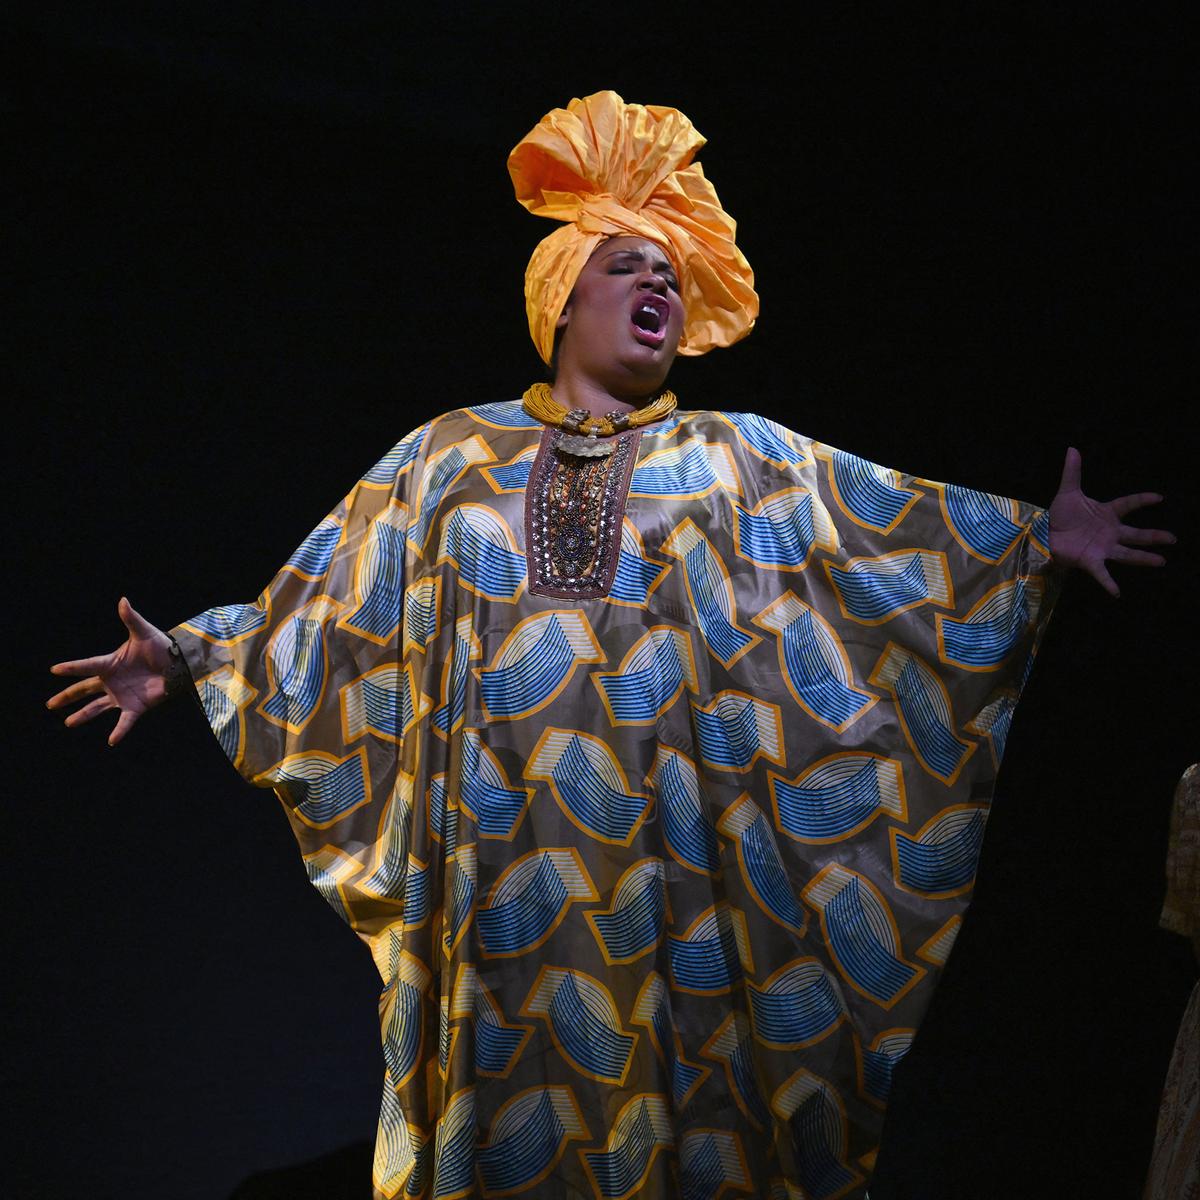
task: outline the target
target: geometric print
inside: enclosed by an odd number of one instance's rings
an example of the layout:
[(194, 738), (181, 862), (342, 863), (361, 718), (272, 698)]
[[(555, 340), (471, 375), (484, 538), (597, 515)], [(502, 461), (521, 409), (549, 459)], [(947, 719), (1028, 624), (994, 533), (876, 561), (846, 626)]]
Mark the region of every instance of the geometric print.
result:
[(369, 946), (381, 978), (382, 1092), (373, 1179), (376, 1197), (427, 1197), (863, 1197), (895, 1069), (909, 1049), (968, 903), (1006, 733), (1057, 590), (1046, 560), (1044, 514), (1019, 502), (900, 474), (748, 414), (681, 413), (640, 433), (621, 519), (604, 526), (614, 570), (607, 594), (564, 600), (528, 590), (529, 471), (545, 441), (544, 429), (509, 401), (439, 416), (392, 448), (305, 540), (254, 603), (219, 605), (175, 630), (216, 738), (246, 780), (278, 791), (314, 888)]

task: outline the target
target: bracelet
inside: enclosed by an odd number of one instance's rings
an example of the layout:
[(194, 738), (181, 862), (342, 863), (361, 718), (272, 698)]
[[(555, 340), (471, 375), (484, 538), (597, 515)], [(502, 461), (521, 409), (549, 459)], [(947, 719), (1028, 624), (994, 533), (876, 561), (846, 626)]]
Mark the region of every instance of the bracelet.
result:
[(170, 699), (188, 690), (194, 691), (194, 683), (182, 650), (174, 636), (168, 633), (167, 635), (171, 643), (168, 649), (169, 662), (163, 673), (166, 697)]

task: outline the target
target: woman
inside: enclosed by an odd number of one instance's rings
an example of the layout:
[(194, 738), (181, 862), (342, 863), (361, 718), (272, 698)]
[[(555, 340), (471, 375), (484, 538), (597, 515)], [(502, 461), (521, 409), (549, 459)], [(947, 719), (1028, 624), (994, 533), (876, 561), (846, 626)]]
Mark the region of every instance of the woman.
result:
[(1082, 496), (1074, 451), (1050, 512), (883, 469), (747, 413), (680, 412), (664, 386), (675, 352), (700, 353), (746, 336), (758, 314), (751, 270), (734, 243), (734, 226), (692, 156), (703, 141), (682, 114), (600, 93), (548, 114), (509, 158), (519, 200), (564, 224), (535, 250), (525, 281), (531, 335), (555, 377), (523, 399), (446, 413), (402, 440), (301, 545), (256, 603), (212, 609), (165, 635), (120, 601), (130, 638), (117, 652), (52, 668), (82, 678), (50, 701), (74, 725), (118, 707), (114, 744), (167, 693), (195, 689), (218, 738), (241, 773), (282, 797), (314, 885), (369, 945), (385, 985), (381, 1007), (386, 1073), (374, 1172), (378, 1194), (604, 1196), (861, 1195), (870, 1173), (893, 1069), (909, 1046), (965, 910), (1004, 734), (1055, 593), (1055, 567), (1083, 566), (1115, 594), (1104, 560), (1154, 566), (1168, 534), (1123, 526), (1122, 516), (1158, 498), (1141, 494), (1101, 505)]

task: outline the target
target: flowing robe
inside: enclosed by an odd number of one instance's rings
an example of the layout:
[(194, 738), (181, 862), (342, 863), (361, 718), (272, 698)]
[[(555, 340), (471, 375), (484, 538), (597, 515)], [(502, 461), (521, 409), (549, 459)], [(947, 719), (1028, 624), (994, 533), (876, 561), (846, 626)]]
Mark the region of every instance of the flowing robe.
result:
[[(969, 899), (993, 785), (1015, 704), (1053, 603), (1046, 514), (1026, 504), (890, 471), (746, 413), (688, 412), (624, 439), (624, 450), (588, 475), (553, 468), (555, 437), (509, 402), (449, 412), (402, 439), (304, 541), (255, 603), (214, 608), (175, 629), (214, 733), (242, 775), (281, 797), (314, 886), (368, 945), (384, 983), (380, 1004), (385, 1071), (374, 1175), (377, 1196), (465, 1196), (860, 1197), (871, 1172), (892, 1074), (912, 1040)], [(591, 513), (581, 552), (569, 512), (576, 501)], [(588, 554), (599, 564), (590, 593), (581, 583)]]

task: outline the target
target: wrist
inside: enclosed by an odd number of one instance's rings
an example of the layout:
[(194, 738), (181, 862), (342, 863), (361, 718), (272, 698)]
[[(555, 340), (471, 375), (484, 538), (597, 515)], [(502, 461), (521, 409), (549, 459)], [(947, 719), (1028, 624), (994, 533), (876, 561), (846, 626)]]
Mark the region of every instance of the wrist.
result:
[(181, 648), (175, 638), (170, 634), (166, 634), (169, 643), (166, 648), (167, 662), (162, 673), (166, 698), (170, 699), (185, 692), (194, 690), (194, 682)]

